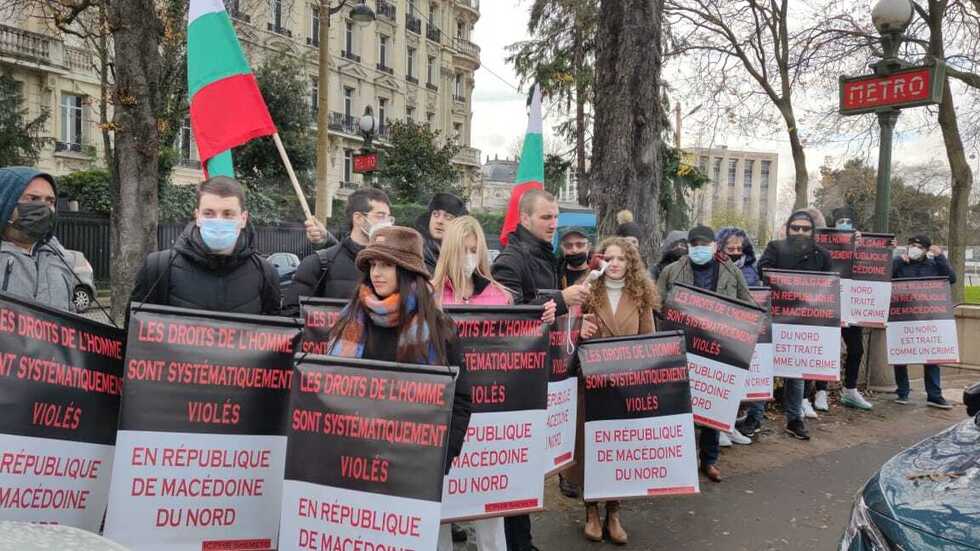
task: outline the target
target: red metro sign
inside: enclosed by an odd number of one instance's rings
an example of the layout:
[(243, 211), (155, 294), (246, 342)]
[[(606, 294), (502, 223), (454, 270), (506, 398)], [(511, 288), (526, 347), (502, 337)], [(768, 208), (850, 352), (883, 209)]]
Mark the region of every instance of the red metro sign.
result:
[(939, 103), (942, 97), (944, 74), (941, 64), (908, 68), (886, 76), (876, 75), (866, 75), (858, 77), (840, 77), (840, 114), (847, 115), (864, 113), (887, 109), (895, 109)]

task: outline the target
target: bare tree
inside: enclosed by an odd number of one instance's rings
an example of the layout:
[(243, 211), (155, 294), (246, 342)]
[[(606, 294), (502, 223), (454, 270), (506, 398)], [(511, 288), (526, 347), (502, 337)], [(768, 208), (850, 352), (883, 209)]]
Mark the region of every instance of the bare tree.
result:
[[(755, 128), (774, 125), (767, 108), (775, 106), (789, 139), (795, 170), (795, 207), (805, 206), (808, 198), (808, 177), (804, 141), (801, 136), (799, 121), (794, 106), (794, 95), (800, 94), (800, 87), (811, 68), (811, 59), (819, 49), (801, 26), (806, 18), (801, 10), (791, 13), (789, 0), (667, 0), (666, 8), (672, 33), (670, 55), (683, 55), (691, 76), (688, 88), (703, 96), (706, 104), (722, 108), (732, 123), (741, 116), (746, 125)], [(794, 1), (794, 9), (800, 5)]]
[(600, 7), (596, 72), (596, 115), (591, 178), (591, 202), (597, 210), (599, 235), (610, 235), (615, 227), (615, 212), (623, 208), (632, 209), (636, 221), (651, 238), (640, 244), (646, 258), (652, 257), (658, 245), (658, 201), (662, 172), (661, 145), (662, 127), (665, 116), (661, 96), (662, 40), (663, 0), (602, 0)]

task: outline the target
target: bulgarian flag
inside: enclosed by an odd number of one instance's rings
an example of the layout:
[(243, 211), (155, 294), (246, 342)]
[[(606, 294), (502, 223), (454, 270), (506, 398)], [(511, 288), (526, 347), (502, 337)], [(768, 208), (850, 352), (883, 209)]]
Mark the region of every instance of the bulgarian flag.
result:
[(243, 54), (234, 28), (221, 0), (190, 0), (188, 16), (188, 53), (187, 71), (191, 126), (197, 145), (207, 175), (224, 175), (234, 177), (231, 155), (231, 149), (258, 137), (275, 134), (276, 130), (255, 78)]
[(533, 90), (528, 119), (528, 124), (518, 168), (515, 185), (512, 189), (500, 237), (501, 244), (506, 246), (509, 234), (515, 231), (520, 221), (519, 205), (521, 198), (526, 191), (533, 189), (543, 189), (544, 175), (544, 163), (542, 125), (541, 96), (539, 88), (536, 84)]

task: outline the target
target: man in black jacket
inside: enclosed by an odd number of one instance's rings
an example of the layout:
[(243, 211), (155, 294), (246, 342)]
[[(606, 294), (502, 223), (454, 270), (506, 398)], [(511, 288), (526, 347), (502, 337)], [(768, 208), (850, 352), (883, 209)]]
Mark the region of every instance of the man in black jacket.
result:
[(244, 191), (238, 182), (228, 177), (216, 176), (202, 183), (198, 188), (194, 222), (188, 225), (172, 248), (150, 254), (145, 260), (138, 274), (130, 301), (197, 309), (259, 315), (279, 315), (281, 310), (279, 280), (275, 269), (259, 255), (255, 247), (255, 230), (248, 222), (248, 213), (244, 209)]
[[(558, 260), (553, 250), (552, 239), (557, 228), (558, 218), (558, 204), (551, 194), (537, 188), (523, 193), (519, 205), (521, 223), (510, 235), (507, 246), (496, 259), (492, 268), (493, 277), (512, 292), (516, 304), (546, 304), (554, 301), (557, 309), (556, 316), (567, 312), (568, 306), (584, 303), (590, 294), (585, 284), (572, 285), (551, 295), (540, 291), (561, 289), (561, 274)], [(530, 520), (528, 514), (504, 519), (508, 551), (531, 551), (536, 549), (532, 543)]]
[(352, 296), (362, 273), (355, 266), (355, 257), (368, 244), (371, 231), (377, 228), (392, 225), (389, 197), (383, 191), (373, 188), (356, 190), (349, 196), (345, 213), (347, 221), (351, 227), (351, 233), (339, 243), (310, 255), (303, 259), (294, 276), (292, 285), (287, 289), (283, 307), (284, 315), (299, 316), (299, 297), (306, 296), (347, 299)]
[[(791, 214), (786, 224), (786, 240), (770, 241), (757, 265), (761, 274), (765, 269), (777, 269), (822, 272), (832, 272), (831, 255), (827, 250), (817, 245), (814, 239), (815, 223), (812, 216), (806, 210), (797, 210)], [(784, 379), (784, 406), (787, 421), (786, 432), (801, 440), (809, 440), (810, 436), (803, 421), (802, 406), (805, 385), (803, 379)]]
[(433, 196), (428, 205), (427, 212), (417, 219), (415, 228), (424, 238), (424, 261), (430, 273), (434, 273), (441, 249), (441, 244), (447, 225), (456, 218), (468, 214), (464, 201), (451, 193), (440, 192)]

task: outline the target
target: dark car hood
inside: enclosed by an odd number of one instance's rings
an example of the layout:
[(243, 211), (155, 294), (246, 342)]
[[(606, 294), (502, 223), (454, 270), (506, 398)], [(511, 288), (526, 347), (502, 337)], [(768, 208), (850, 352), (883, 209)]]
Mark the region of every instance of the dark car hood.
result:
[(888, 516), (910, 527), (974, 548), (980, 548), (980, 430), (971, 418), (921, 442), (890, 459), (880, 470), (875, 488), (865, 494), (866, 503), (870, 509)]

